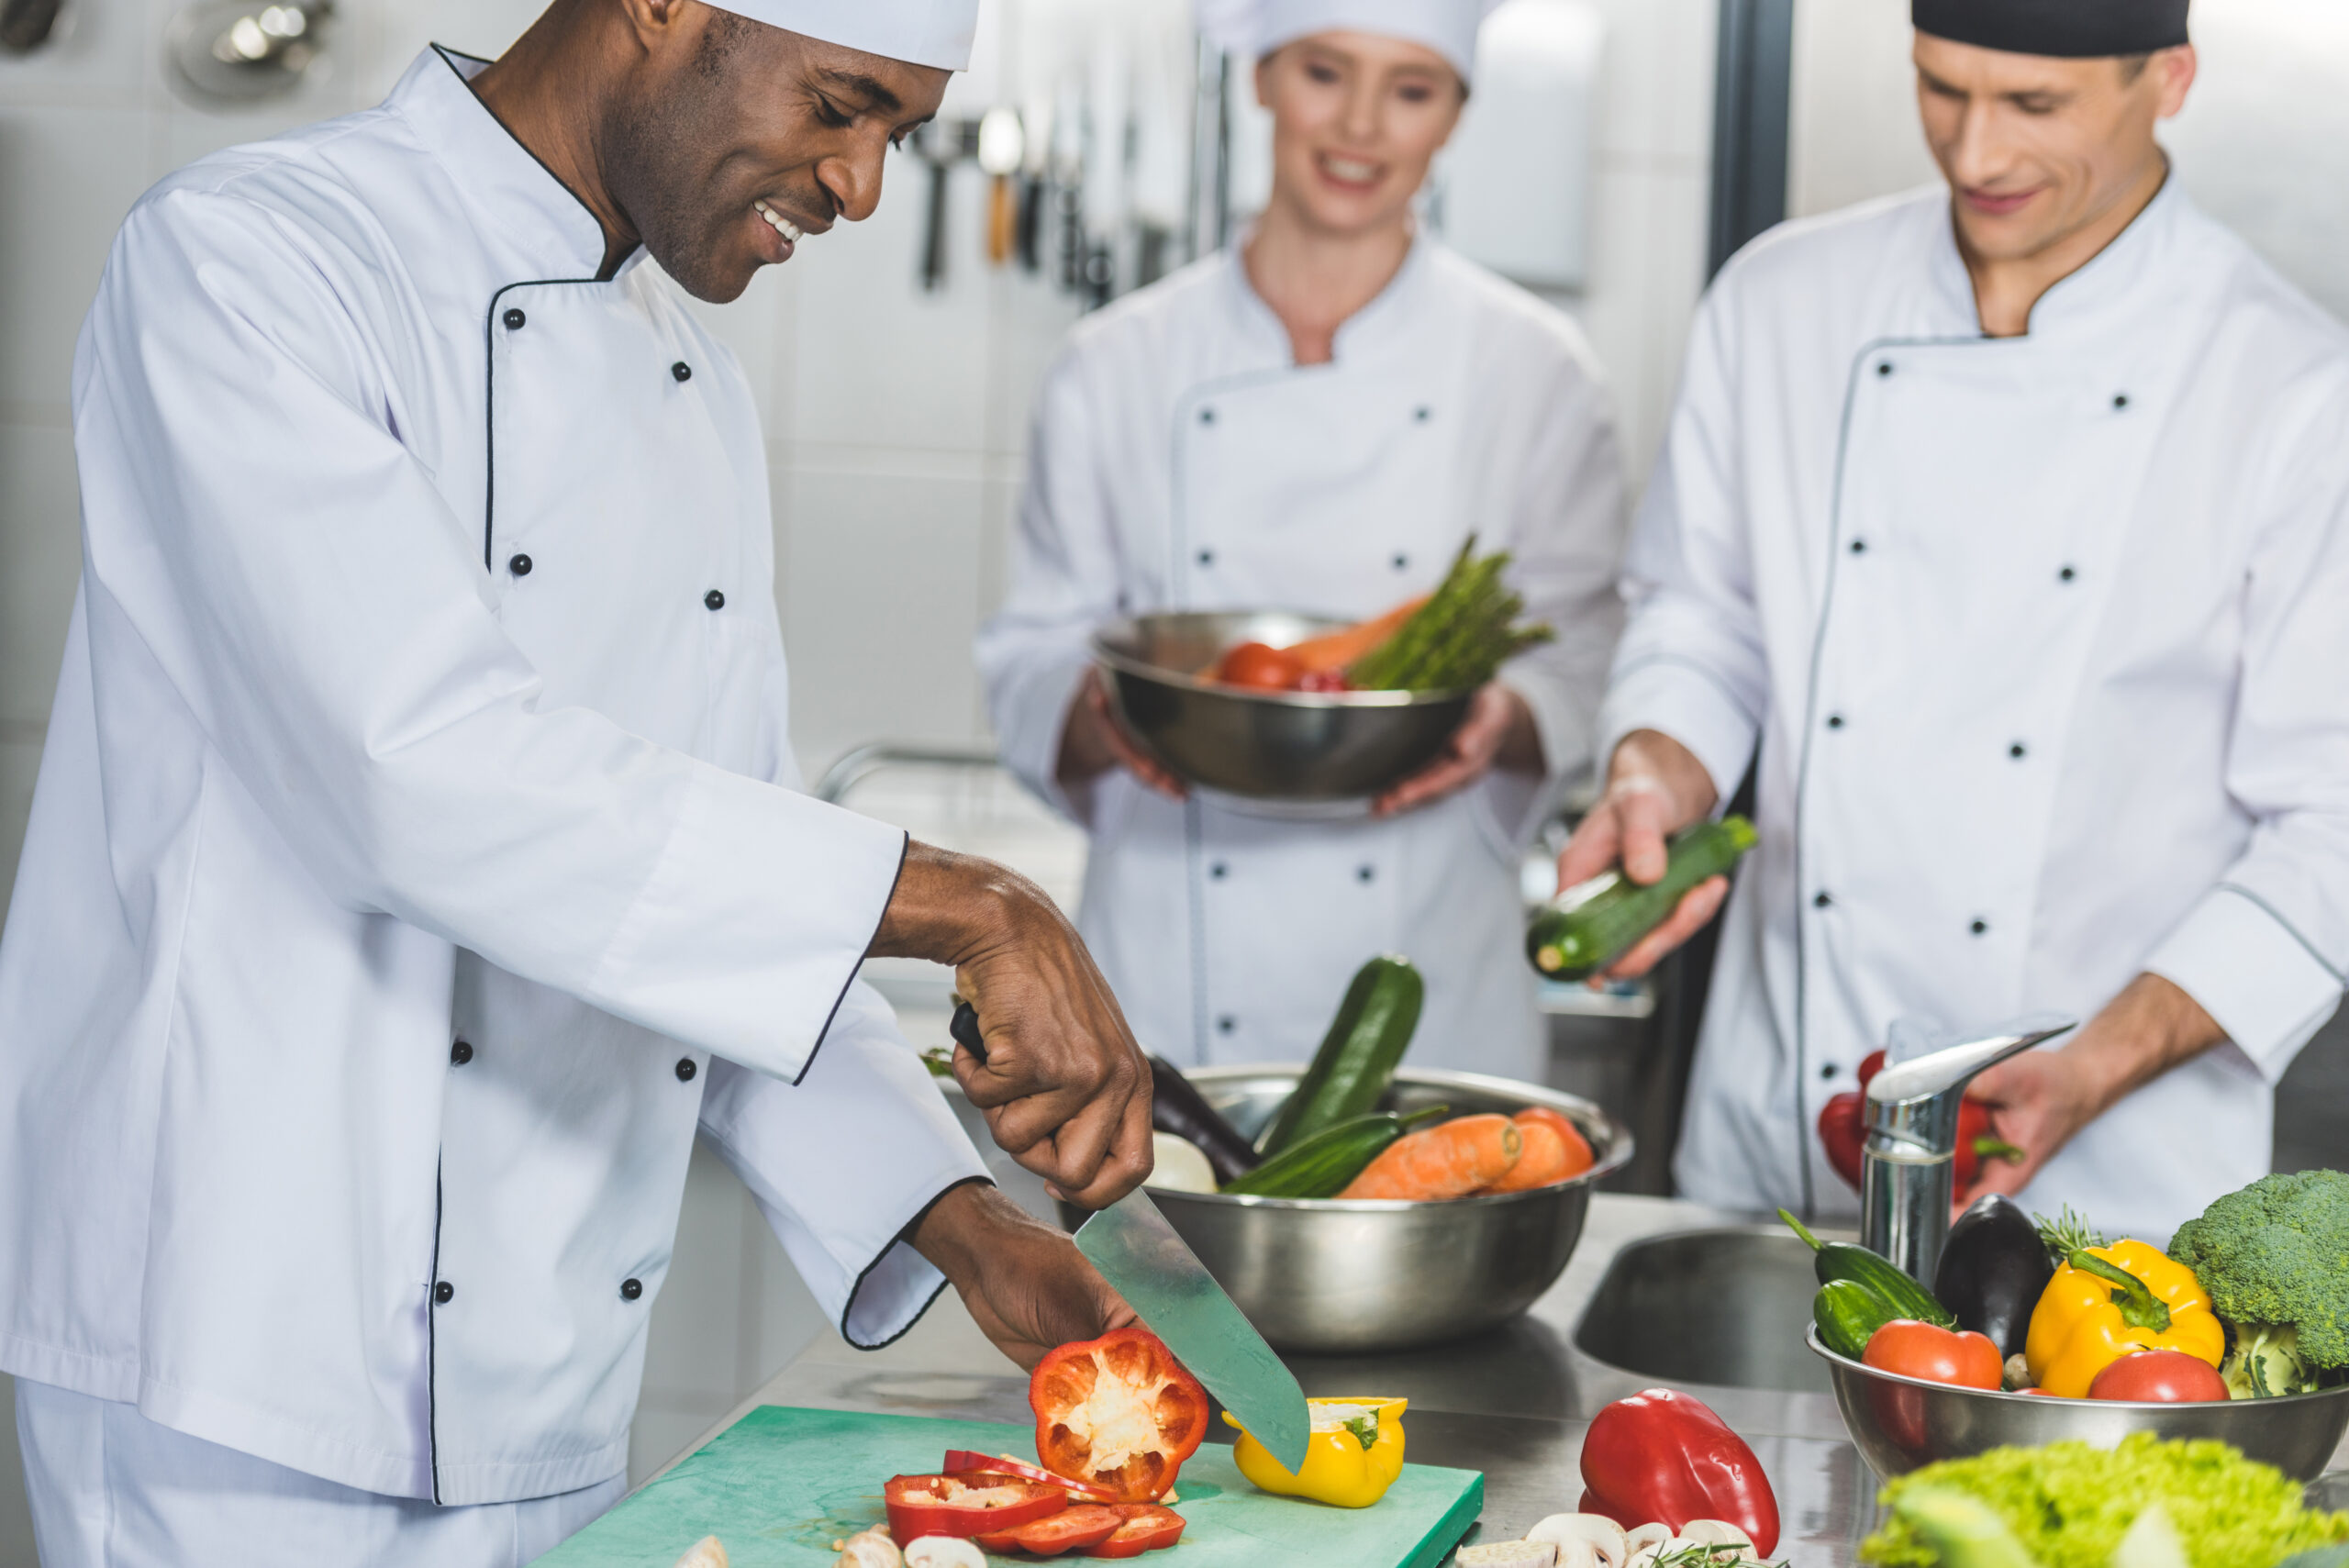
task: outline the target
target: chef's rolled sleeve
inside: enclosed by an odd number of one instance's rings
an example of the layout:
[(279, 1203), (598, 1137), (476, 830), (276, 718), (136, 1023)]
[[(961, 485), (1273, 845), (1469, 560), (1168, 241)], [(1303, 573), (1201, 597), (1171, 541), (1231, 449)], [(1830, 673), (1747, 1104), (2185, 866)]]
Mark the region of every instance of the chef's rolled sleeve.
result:
[[(652, 1030), (790, 1079), (804, 1070), (873, 936), (902, 862), (902, 832), (644, 740), (590, 707), (546, 701), (544, 681), (500, 623), (477, 518), (456, 516), (423, 464), (394, 434), (399, 393), (327, 278), (366, 272), (306, 254), (331, 242), (232, 194), (183, 189), (143, 202), (126, 223), (79, 347), (76, 427), (84, 503), (85, 589), (93, 616), (151, 651), (215, 755), (262, 807), (319, 886), (345, 908), (389, 915)], [(141, 306), (158, 295), (175, 303), (161, 315)]]
[(2191, 995), (2225, 1032), (2228, 1039), (2270, 1080), (2279, 1078), (2301, 1046), (2326, 1022), (2340, 1003), (2343, 982), (2299, 934), (2251, 893), (2223, 885), (2212, 891), (2158, 947), (2146, 964), (2147, 971), (2169, 980)]
[(849, 1343), (874, 1349), (903, 1334), (943, 1287), (943, 1276), (913, 1249), (907, 1232), (937, 1198), (956, 1185), (986, 1178), (985, 1166), (928, 1070), (899, 1033), (885, 1005), (862, 983), (852, 986), (815, 1062), (796, 1086), (714, 1058), (700, 1129), (749, 1187), (796, 1269)]

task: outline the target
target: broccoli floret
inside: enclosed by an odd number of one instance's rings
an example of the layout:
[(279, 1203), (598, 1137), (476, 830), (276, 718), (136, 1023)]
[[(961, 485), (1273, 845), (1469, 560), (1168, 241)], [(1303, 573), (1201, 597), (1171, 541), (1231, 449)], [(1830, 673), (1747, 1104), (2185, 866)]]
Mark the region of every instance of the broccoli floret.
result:
[(2349, 1368), (2349, 1175), (2332, 1170), (2269, 1175), (2217, 1200), (2198, 1218), (2181, 1227), (2170, 1243), (2170, 1256), (2193, 1270), (2219, 1316), (2235, 1328), (2239, 1340), (2251, 1339), (2262, 1329), (2295, 1329), (2299, 1358), (2318, 1369)]

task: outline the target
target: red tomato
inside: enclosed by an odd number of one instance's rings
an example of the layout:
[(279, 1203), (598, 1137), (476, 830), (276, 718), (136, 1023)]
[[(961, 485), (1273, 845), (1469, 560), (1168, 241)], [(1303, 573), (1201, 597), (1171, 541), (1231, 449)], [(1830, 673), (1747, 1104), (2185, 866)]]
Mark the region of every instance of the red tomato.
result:
[(975, 1471), (990, 1472), (1041, 1483), (1068, 1491), (1074, 1500), (1113, 1503), (1117, 1497), (1114, 1489), (1061, 1476), (1042, 1468), (1006, 1455), (990, 1455), (971, 1451), (951, 1450), (946, 1452), (942, 1469), (945, 1473), (958, 1475)]
[(897, 1475), (885, 1485), (885, 1505), (891, 1535), (901, 1543), (931, 1534), (973, 1539), (984, 1532), (1010, 1530), (1060, 1513), (1067, 1507), (1067, 1494), (1062, 1488), (1000, 1473), (974, 1472), (962, 1474)]
[(1995, 1343), (1981, 1333), (1951, 1330), (1917, 1320), (1898, 1319), (1886, 1323), (1870, 1337), (1862, 1360), (1869, 1366), (1922, 1380), (1996, 1391), (2003, 1381), (2003, 1362)]
[(2196, 1402), (2229, 1399), (2231, 1394), (2217, 1370), (2191, 1353), (2171, 1350), (2148, 1350), (2127, 1355), (2107, 1366), (2091, 1383), (2087, 1396), (2092, 1399), (2163, 1402)]
[(1217, 666), (1217, 678), (1228, 684), (1264, 690), (1297, 690), (1306, 673), (1301, 662), (1293, 655), (1258, 641), (1240, 644), (1223, 654)]
[(1038, 1556), (1052, 1556), (1097, 1546), (1109, 1540), (1125, 1522), (1112, 1507), (1084, 1503), (1041, 1520), (1013, 1529), (993, 1530), (975, 1538), (984, 1551), (997, 1554), (1018, 1550)]
[[(1037, 1418), (1036, 1451), (1048, 1471), (1113, 1490), (1120, 1502), (1153, 1502), (1174, 1485), (1180, 1464), (1196, 1451), (1206, 1433), (1209, 1404), (1205, 1391), (1156, 1337), (1141, 1328), (1126, 1328), (1097, 1340), (1061, 1346), (1045, 1355), (1031, 1374), (1030, 1400)], [(1114, 1423), (1122, 1430), (1142, 1426), (1153, 1429), (1155, 1442), (1130, 1452), (1096, 1457), (1093, 1450), (1096, 1423)]]
[(1171, 1509), (1156, 1505), (1117, 1505), (1115, 1510), (1123, 1521), (1111, 1538), (1085, 1551), (1085, 1555), (1105, 1560), (1136, 1557), (1147, 1551), (1174, 1545), (1183, 1534), (1186, 1520)]

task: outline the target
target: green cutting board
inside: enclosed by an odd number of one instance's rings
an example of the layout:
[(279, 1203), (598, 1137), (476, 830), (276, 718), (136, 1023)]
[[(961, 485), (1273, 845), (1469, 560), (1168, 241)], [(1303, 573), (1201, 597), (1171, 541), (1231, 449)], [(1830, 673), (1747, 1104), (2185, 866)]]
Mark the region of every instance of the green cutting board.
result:
[[(884, 1519), (881, 1487), (892, 1474), (934, 1473), (949, 1448), (1020, 1454), (1029, 1452), (1035, 1434), (1030, 1427), (770, 1406), (758, 1407), (711, 1443), (538, 1562), (544, 1568), (666, 1568), (705, 1534), (720, 1538), (735, 1568), (830, 1568), (838, 1554), (831, 1543)], [(1382, 1501), (1369, 1509), (1344, 1509), (1263, 1494), (1239, 1475), (1227, 1445), (1207, 1445), (1185, 1463), (1175, 1488), (1188, 1528), (1175, 1549), (1140, 1560), (1163, 1568), (1435, 1568), (1477, 1518), (1483, 1504), (1483, 1475), (1474, 1472), (1408, 1464)]]

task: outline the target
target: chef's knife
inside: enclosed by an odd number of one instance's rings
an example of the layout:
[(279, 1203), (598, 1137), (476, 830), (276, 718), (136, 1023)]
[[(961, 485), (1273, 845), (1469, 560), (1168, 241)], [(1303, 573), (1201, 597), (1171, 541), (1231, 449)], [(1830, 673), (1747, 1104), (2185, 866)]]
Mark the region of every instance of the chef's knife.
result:
[(1141, 1189), (1138, 1189), (1088, 1218), (1074, 1236), (1077, 1247), (1174, 1355), (1283, 1465), (1295, 1473), (1304, 1463), (1310, 1434), (1309, 1409), (1297, 1380)]

